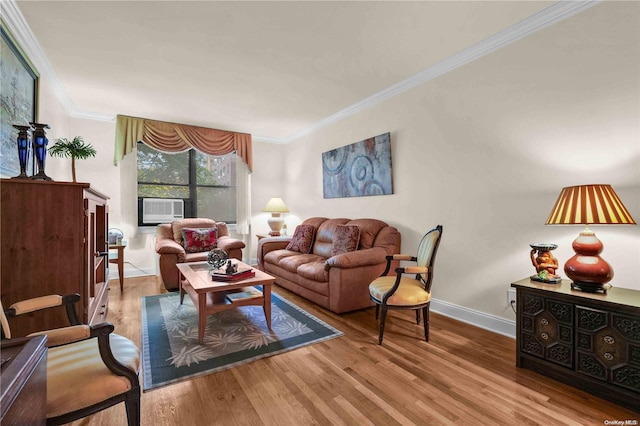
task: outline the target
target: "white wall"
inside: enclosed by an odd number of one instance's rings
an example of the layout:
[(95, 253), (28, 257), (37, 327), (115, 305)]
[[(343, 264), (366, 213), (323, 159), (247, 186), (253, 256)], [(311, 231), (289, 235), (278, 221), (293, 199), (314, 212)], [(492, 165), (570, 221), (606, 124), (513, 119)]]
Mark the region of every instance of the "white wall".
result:
[[(289, 210), (294, 211), (286, 198), (284, 184), (287, 165), (285, 161), (288, 146), (278, 144), (264, 143), (253, 141), (253, 171), (251, 177), (251, 202), (252, 206), (251, 237), (246, 241), (247, 245), (244, 255), (248, 261), (255, 262), (256, 256), (257, 239), (254, 235), (261, 234), (268, 234), (271, 230), (266, 223), (271, 214), (261, 211), (272, 197), (282, 197)], [(296, 219), (289, 214), (284, 214), (285, 223)]]
[[(436, 300), (511, 321), (515, 317), (506, 303), (506, 291), (510, 283), (534, 273), (529, 257), (530, 243), (551, 242), (560, 245), (554, 253), (562, 266), (572, 254), (571, 243), (582, 228), (543, 225), (562, 187), (576, 184), (611, 183), (636, 220), (640, 220), (640, 104), (640, 39), (637, 4), (607, 3), (593, 8), (403, 94), (328, 127), (286, 147), (285, 199), (293, 214), (301, 218), (313, 216), (376, 217), (401, 229), (403, 251), (414, 252), (423, 233), (438, 223), (444, 226), (433, 291)], [(322, 199), (321, 152), (391, 131), (394, 195), (356, 198)], [(612, 285), (640, 290), (640, 230), (639, 226), (593, 227), (606, 246), (603, 255), (616, 270)], [(598, 14), (608, 15), (607, 26), (598, 25), (593, 19)]]
[[(49, 141), (49, 146), (51, 146), (57, 138), (68, 137), (66, 133), (69, 126), (70, 118), (62, 105), (52, 91), (49, 82), (44, 76), (39, 79), (38, 107), (37, 118), (38, 122), (48, 124), (51, 128), (46, 130), (46, 134)], [(45, 173), (54, 180), (71, 180), (70, 160), (55, 158), (47, 155), (45, 163)], [(65, 178), (67, 170), (69, 177)]]

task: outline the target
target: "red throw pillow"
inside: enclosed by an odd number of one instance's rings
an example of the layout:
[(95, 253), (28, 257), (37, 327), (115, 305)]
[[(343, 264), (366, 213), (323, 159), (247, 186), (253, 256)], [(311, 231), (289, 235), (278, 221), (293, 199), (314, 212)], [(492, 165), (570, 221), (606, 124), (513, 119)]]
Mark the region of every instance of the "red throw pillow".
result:
[(356, 250), (359, 244), (360, 232), (358, 225), (338, 225), (334, 233), (331, 254), (332, 256)]
[(191, 253), (198, 252), (209, 251), (217, 247), (217, 227), (211, 228), (182, 228), (182, 234), (183, 244), (185, 251)]
[(312, 247), (313, 240), (314, 234), (314, 227), (310, 225), (298, 225), (295, 230), (292, 238), (286, 248), (288, 250), (295, 251), (306, 254), (310, 252)]

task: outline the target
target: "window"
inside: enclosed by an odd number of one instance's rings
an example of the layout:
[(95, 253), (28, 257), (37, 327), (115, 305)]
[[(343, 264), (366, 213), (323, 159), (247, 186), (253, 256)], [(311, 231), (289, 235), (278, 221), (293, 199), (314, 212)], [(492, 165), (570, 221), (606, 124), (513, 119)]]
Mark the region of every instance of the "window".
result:
[(137, 148), (137, 165), (138, 199), (147, 198), (177, 198), (185, 200), (185, 217), (207, 217), (228, 223), (236, 223), (236, 154), (232, 153), (222, 156), (213, 156), (201, 153), (193, 149), (179, 153), (167, 153), (158, 151), (138, 141)]

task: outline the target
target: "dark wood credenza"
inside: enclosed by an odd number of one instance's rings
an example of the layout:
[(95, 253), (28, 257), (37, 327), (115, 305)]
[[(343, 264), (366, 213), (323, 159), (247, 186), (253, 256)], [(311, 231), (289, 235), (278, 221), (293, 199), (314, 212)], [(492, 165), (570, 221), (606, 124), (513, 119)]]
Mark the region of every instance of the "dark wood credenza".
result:
[(527, 278), (510, 284), (517, 290), (517, 310), (516, 337), (517, 352), (516, 363), (518, 367), (527, 368), (636, 411), (640, 413), (640, 291), (613, 287), (605, 294), (584, 292), (570, 289), (571, 281), (565, 280), (558, 284), (543, 284)]

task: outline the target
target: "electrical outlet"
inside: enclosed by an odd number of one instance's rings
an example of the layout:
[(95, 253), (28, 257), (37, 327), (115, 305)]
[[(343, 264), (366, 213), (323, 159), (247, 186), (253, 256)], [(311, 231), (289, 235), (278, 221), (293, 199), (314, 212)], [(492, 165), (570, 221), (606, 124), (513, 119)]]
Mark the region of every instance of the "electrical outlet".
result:
[(507, 291), (507, 302), (508, 306), (512, 306), (512, 301), (515, 305), (516, 299), (516, 289), (512, 288), (509, 288)]

